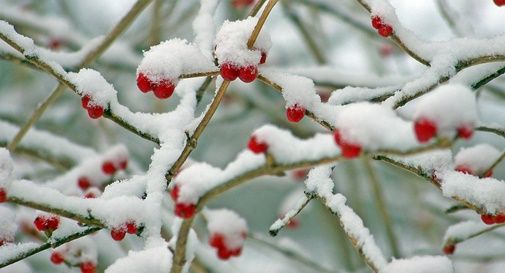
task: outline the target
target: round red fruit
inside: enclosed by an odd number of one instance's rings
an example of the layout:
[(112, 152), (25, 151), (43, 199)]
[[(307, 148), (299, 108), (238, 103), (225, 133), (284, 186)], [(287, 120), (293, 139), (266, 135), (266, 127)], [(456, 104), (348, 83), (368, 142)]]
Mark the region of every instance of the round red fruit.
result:
[(258, 71), (257, 66), (253, 65), (249, 65), (251, 66), (241, 67), (239, 70), (239, 76), (240, 80), (246, 83), (248, 83), (252, 82), (256, 79), (258, 75)]
[(144, 74), (143, 73), (139, 73), (136, 80), (137, 82), (137, 86), (138, 88), (141, 92), (146, 93), (152, 90), (152, 83), (148, 77)]
[(225, 240), (223, 235), (219, 233), (216, 233), (212, 235), (209, 240), (209, 245), (213, 247), (218, 249), (225, 248)]
[(126, 232), (125, 228), (121, 227), (116, 227), (118, 228), (113, 228), (110, 232), (110, 234), (113, 240), (118, 241), (120, 241), (124, 239), (126, 234)]
[(345, 158), (350, 159), (358, 157), (361, 154), (362, 148), (361, 146), (357, 144), (349, 143), (341, 141), (341, 143), (340, 147), (342, 152), (342, 156)]
[(267, 53), (265, 52), (261, 52), (261, 58), (259, 64), (262, 64), (266, 63), (267, 55)]
[(456, 246), (454, 245), (447, 245), (443, 247), (443, 252), (447, 255), (451, 255), (455, 252)]
[(124, 170), (128, 167), (128, 160), (123, 160), (119, 162), (119, 169)]
[(293, 122), (298, 122), (302, 120), (305, 114), (305, 108), (302, 107), (297, 104), (294, 105), (289, 107), (288, 107), (286, 111), (286, 114), (288, 121)]
[(196, 206), (193, 204), (180, 203), (176, 203), (175, 208), (175, 215), (179, 217), (184, 219), (188, 219), (192, 217), (195, 214), (196, 210)]
[(83, 190), (84, 190), (88, 189), (91, 185), (91, 184), (90, 180), (86, 177), (84, 176), (82, 176), (78, 178), (78, 182), (77, 183), (79, 188)]
[(457, 128), (457, 130), (458, 137), (459, 137), (463, 139), (467, 139), (467, 140), (471, 138), (473, 134), (473, 129), (472, 127), (467, 125), (464, 125)]
[(463, 165), (460, 165), (456, 167), (455, 170), (462, 173), (467, 174), (468, 174), (472, 175), (473, 173), (471, 168), (467, 166)]
[(378, 16), (373, 16), (371, 19), (371, 23), (373, 27), (373, 28), (378, 29), (379, 29), (383, 26), (382, 19)]
[(502, 214), (498, 214), (494, 216), (494, 222), (497, 224), (501, 224), (505, 223), (505, 214), (501, 213)]
[(88, 111), (88, 116), (93, 119), (97, 119), (103, 116), (104, 110), (104, 108), (100, 106), (96, 105), (89, 106), (89, 104), (88, 103), (87, 113)]
[(6, 202), (7, 200), (7, 193), (5, 189), (4, 188), (0, 188), (0, 203)]
[(291, 229), (295, 229), (300, 226), (298, 225), (300, 224), (298, 219), (294, 218), (292, 218), (292, 220), (291, 218), (287, 224), (287, 228)]
[(82, 262), (80, 266), (81, 273), (95, 273), (96, 271), (96, 265), (92, 262)]
[(220, 68), (220, 74), (223, 79), (228, 81), (232, 81), (236, 79), (239, 75), (239, 71), (237, 67), (229, 63), (224, 63), (226, 64), (222, 64)]
[(56, 264), (60, 264), (64, 262), (64, 258), (62, 254), (62, 253), (54, 251), (55, 252), (52, 252), (50, 259), (52, 263)]
[(250, 139), (248, 143), (248, 147), (253, 153), (258, 154), (266, 152), (268, 148), (268, 145), (265, 143), (257, 139), (256, 136), (253, 135)]
[(91, 100), (89, 96), (87, 95), (85, 95), (85, 96), (81, 98), (81, 104), (84, 109), (87, 109), (90, 101)]
[(417, 138), (420, 143), (425, 143), (427, 142), (437, 134), (437, 128), (436, 124), (432, 121), (426, 118), (422, 118), (414, 122), (414, 130)]
[(113, 163), (109, 161), (105, 161), (102, 165), (102, 169), (103, 173), (107, 174), (108, 175), (113, 175), (117, 170)]
[(393, 28), (389, 25), (382, 25), (378, 30), (379, 35), (381, 35), (383, 37), (389, 37), (393, 32)]
[(153, 91), (156, 97), (160, 99), (166, 99), (172, 96), (173, 93), (175, 89), (175, 85), (170, 81), (168, 80), (164, 80), (154, 86)]
[(495, 219), (493, 215), (486, 214), (482, 214), (484, 215), (481, 215), (481, 219), (485, 224), (490, 225), (495, 224)]
[(175, 185), (171, 191), (170, 194), (171, 197), (174, 202), (177, 201), (177, 200), (179, 196), (180, 187), (177, 185)]
[(58, 216), (53, 216), (55, 215), (48, 217), (46, 221), (46, 226), (48, 230), (56, 230), (59, 226), (60, 220)]
[(126, 223), (126, 229), (127, 233), (132, 234), (137, 234), (138, 229), (135, 223), (136, 222), (131, 221)]
[(226, 248), (219, 248), (217, 254), (219, 259), (223, 260), (227, 260), (232, 256), (232, 252)]
[(41, 231), (45, 231), (47, 228), (47, 219), (45, 217), (41, 216), (37, 216), (33, 222), (37, 230)]
[(505, 4), (505, 0), (494, 0), (495, 5), (500, 6), (504, 6)]

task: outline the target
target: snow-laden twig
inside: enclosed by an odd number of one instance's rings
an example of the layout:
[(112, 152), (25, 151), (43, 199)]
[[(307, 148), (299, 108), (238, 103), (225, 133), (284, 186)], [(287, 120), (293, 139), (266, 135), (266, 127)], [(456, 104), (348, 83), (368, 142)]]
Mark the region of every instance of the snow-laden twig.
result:
[(490, 226), (480, 222), (468, 221), (464, 221), (451, 226), (446, 230), (443, 241), (443, 246), (454, 246), (457, 244), (473, 238), (486, 233), (505, 226), (505, 224), (499, 224)]

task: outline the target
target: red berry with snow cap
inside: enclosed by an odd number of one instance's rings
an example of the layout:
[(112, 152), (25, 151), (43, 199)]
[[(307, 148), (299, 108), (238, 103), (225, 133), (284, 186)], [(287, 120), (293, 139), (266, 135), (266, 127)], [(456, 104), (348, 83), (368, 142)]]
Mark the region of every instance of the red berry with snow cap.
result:
[(458, 137), (468, 140), (469, 139), (473, 136), (473, 129), (471, 126), (467, 125), (463, 125), (459, 127), (458, 126), (457, 131)]
[(46, 223), (47, 230), (51, 230), (52, 231), (56, 230), (59, 226), (60, 220), (59, 216), (56, 216), (54, 215), (47, 218)]
[(78, 178), (78, 182), (77, 183), (78, 187), (82, 190), (86, 190), (91, 186), (91, 182), (90, 181), (87, 177), (83, 176), (82, 176)]
[(152, 90), (153, 88), (151, 80), (144, 74), (143, 73), (139, 73), (136, 80), (137, 82), (137, 86), (138, 88), (141, 92), (146, 93)]
[(126, 234), (126, 229), (122, 226), (118, 227), (115, 227), (111, 229), (110, 234), (113, 240), (118, 241), (120, 241), (124, 239)]
[(481, 215), (481, 218), (482, 222), (483, 222), (488, 225), (491, 225), (496, 223), (495, 221), (495, 217), (492, 215), (488, 214), (485, 214)]
[(128, 161), (129, 160), (125, 159), (119, 162), (119, 169), (124, 170), (128, 167)]
[(378, 29), (379, 29), (383, 26), (382, 19), (378, 16), (373, 16), (371, 19), (371, 23), (373, 27), (373, 28)]
[(177, 200), (179, 196), (180, 187), (177, 185), (175, 185), (171, 191), (170, 194), (171, 197), (174, 202), (177, 201)]
[(384, 25), (379, 28), (378, 31), (379, 35), (381, 35), (383, 37), (389, 37), (393, 32), (393, 28), (389, 25), (384, 24)]
[(239, 71), (238, 67), (237, 67), (232, 64), (228, 63), (225, 63), (221, 65), (220, 70), (220, 74), (223, 79), (229, 81), (234, 81), (239, 75)]
[(42, 231), (46, 230), (46, 219), (42, 216), (37, 216), (33, 222), (37, 230)]
[(434, 137), (437, 133), (437, 128), (436, 123), (426, 118), (419, 118), (421, 119), (415, 121), (414, 126), (414, 130), (417, 138), (420, 143), (425, 143), (427, 142)]
[(286, 114), (288, 121), (293, 122), (298, 122), (302, 120), (305, 114), (305, 108), (302, 107), (297, 104), (294, 105), (289, 107), (288, 107), (286, 111)]
[(62, 253), (55, 251), (51, 253), (50, 259), (53, 264), (62, 264), (64, 262), (64, 258)]
[(505, 0), (494, 0), (495, 5), (500, 6), (505, 6)]
[(456, 166), (455, 170), (462, 173), (467, 174), (468, 174), (472, 175), (473, 173), (472, 169), (470, 167), (463, 165), (458, 165), (460, 166)]
[(220, 233), (216, 233), (212, 235), (209, 240), (209, 245), (215, 248), (224, 248), (225, 246), (224, 236)]
[(180, 203), (176, 203), (175, 208), (175, 212), (174, 210), (175, 215), (181, 218), (186, 219), (190, 218), (195, 214), (196, 210), (196, 205), (194, 204)]
[(452, 255), (455, 252), (456, 246), (451, 244), (452, 245), (447, 245), (443, 247), (443, 250), (444, 254), (448, 255)]
[(85, 96), (81, 98), (81, 104), (84, 109), (87, 109), (90, 101), (91, 100), (89, 96), (87, 95), (85, 95)]
[(248, 143), (248, 149), (252, 151), (253, 153), (257, 154), (264, 153), (267, 151), (268, 147), (269, 146), (265, 143), (257, 139), (257, 137), (253, 135), (250, 139)]
[(102, 169), (103, 173), (107, 174), (108, 175), (113, 175), (117, 170), (113, 163), (110, 161), (105, 161), (102, 165)]
[(132, 234), (137, 234), (138, 229), (134, 221), (130, 221), (126, 223), (126, 229), (127, 233)]
[(153, 91), (156, 97), (160, 99), (166, 99), (172, 96), (173, 93), (175, 89), (175, 84), (174, 84), (169, 80), (162, 80), (154, 86)]
[(497, 224), (501, 224), (505, 223), (505, 213), (499, 213), (494, 216), (494, 222)]
[(88, 111), (88, 116), (93, 119), (97, 119), (103, 116), (104, 112), (104, 108), (98, 105), (93, 105), (89, 106), (88, 104), (87, 113)]
[(250, 66), (241, 67), (239, 70), (239, 76), (240, 80), (246, 83), (248, 83), (252, 82), (256, 79), (258, 75), (258, 71), (257, 66), (253, 65), (248, 65)]
[(261, 56), (259, 64), (263, 64), (266, 63), (267, 57), (267, 53), (265, 52), (261, 52)]
[(0, 188), (0, 203), (6, 202), (7, 200), (7, 193), (5, 189), (4, 188)]
[(81, 273), (95, 273), (96, 271), (96, 267), (95, 263), (91, 262), (82, 262), (80, 266)]
[(361, 154), (362, 148), (360, 145), (343, 141), (341, 141), (341, 143), (340, 148), (342, 152), (342, 156), (348, 159), (356, 158), (357, 157)]

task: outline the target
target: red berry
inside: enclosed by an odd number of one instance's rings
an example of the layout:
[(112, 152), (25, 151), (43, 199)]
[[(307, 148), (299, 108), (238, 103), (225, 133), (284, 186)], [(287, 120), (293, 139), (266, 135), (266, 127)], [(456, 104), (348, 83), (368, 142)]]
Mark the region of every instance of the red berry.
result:
[(341, 141), (341, 145), (340, 146), (342, 153), (343, 157), (346, 158), (350, 159), (358, 157), (361, 153), (362, 149), (360, 145), (345, 142)]
[(389, 37), (393, 32), (393, 28), (389, 25), (384, 25), (380, 27), (378, 31), (379, 35), (381, 35), (383, 37)]
[(249, 65), (251, 66), (241, 67), (239, 70), (239, 76), (238, 76), (243, 82), (248, 83), (252, 82), (257, 78), (258, 74), (257, 66), (253, 65)]
[(294, 170), (293, 173), (294, 178), (298, 180), (302, 180), (306, 177), (307, 173), (307, 169), (296, 169), (298, 170)]
[(92, 262), (82, 262), (80, 266), (81, 273), (95, 273), (96, 271), (96, 265)]
[(62, 44), (62, 41), (60, 39), (56, 38), (52, 38), (49, 42), (49, 48), (53, 50), (56, 50), (60, 48)]
[(267, 57), (267, 53), (265, 52), (261, 52), (261, 58), (259, 64), (264, 64), (266, 61)]
[(53, 215), (46, 219), (46, 228), (53, 231), (57, 229), (59, 225), (60, 221), (59, 216), (55, 216)]
[(228, 81), (232, 81), (236, 79), (239, 75), (239, 71), (237, 67), (229, 63), (224, 63), (223, 65), (222, 63), (220, 70), (220, 74), (223, 79)]
[(89, 106), (88, 104), (87, 113), (88, 111), (88, 116), (93, 119), (97, 119), (103, 116), (104, 110), (104, 108), (100, 106), (96, 105)]
[(467, 125), (463, 125), (457, 128), (458, 137), (465, 139), (467, 139), (467, 140), (471, 138), (473, 134), (473, 128), (470, 126)]
[(299, 220), (295, 218), (291, 218), (287, 224), (287, 228), (292, 229), (296, 229), (299, 225)]
[(225, 240), (223, 235), (219, 233), (216, 233), (212, 235), (209, 240), (209, 245), (213, 247), (218, 249), (225, 248)]
[(148, 77), (142, 73), (139, 73), (137, 77), (137, 86), (140, 91), (144, 93), (146, 93), (152, 90), (152, 83)]
[(493, 172), (494, 171), (490, 170), (488, 171), (485, 173), (484, 173), (483, 177), (492, 177), (493, 176)]
[(181, 218), (186, 219), (190, 218), (194, 215), (196, 211), (196, 207), (194, 204), (176, 203), (175, 208), (175, 212), (174, 210), (175, 215)]
[(127, 233), (132, 234), (137, 234), (137, 232), (138, 230), (136, 225), (135, 222), (134, 222), (131, 221), (126, 223), (126, 229)]
[(117, 227), (113, 228), (110, 232), (111, 237), (116, 241), (120, 241), (123, 240), (126, 234), (126, 230), (125, 228), (121, 226), (122, 227)]
[(454, 245), (447, 245), (443, 247), (443, 252), (447, 255), (451, 255), (455, 252), (456, 246)]
[(500, 6), (504, 6), (505, 4), (505, 0), (494, 0), (495, 5)]
[(160, 99), (166, 99), (170, 97), (173, 93), (175, 89), (175, 85), (170, 81), (168, 80), (164, 80), (154, 86), (153, 90), (156, 97)]
[(230, 251), (226, 248), (219, 248), (217, 254), (218, 254), (218, 258), (222, 260), (227, 260), (232, 256), (232, 252)]
[(335, 129), (334, 132), (334, 139), (336, 144), (340, 146), (341, 144), (341, 139), (342, 139), (340, 131), (337, 129)]
[(378, 16), (373, 16), (371, 19), (371, 21), (373, 28), (378, 29), (379, 29), (383, 26), (382, 19)]
[(485, 224), (490, 225), (495, 224), (495, 219), (493, 215), (486, 214), (482, 214), (484, 215), (481, 215), (481, 219)]
[(84, 109), (87, 109), (90, 101), (91, 100), (89, 96), (87, 95), (85, 95), (85, 96), (81, 98), (81, 104)]
[(91, 199), (96, 198), (96, 197), (95, 193), (91, 192), (87, 192), (84, 196), (85, 199)]
[(468, 174), (472, 175), (473, 173), (471, 168), (467, 166), (463, 165), (458, 165), (460, 166), (456, 166), (455, 170), (462, 173), (467, 174)]
[(119, 162), (119, 169), (124, 170), (127, 168), (128, 164), (128, 160), (126, 159)]
[(0, 203), (6, 202), (7, 200), (7, 193), (5, 189), (4, 188), (0, 188)]
[(78, 178), (78, 182), (77, 183), (79, 188), (83, 190), (84, 190), (88, 189), (91, 185), (91, 184), (90, 180), (86, 177), (84, 176), (82, 176)]
[(50, 257), (51, 262), (55, 264), (60, 264), (64, 262), (64, 258), (62, 254), (62, 253), (54, 251), (54, 253), (53, 251)]
[(177, 200), (179, 196), (180, 187), (177, 185), (175, 185), (171, 191), (170, 194), (171, 197), (174, 202), (177, 201)]
[(427, 142), (437, 134), (437, 128), (436, 124), (432, 121), (426, 118), (422, 118), (414, 122), (414, 130), (417, 138), (420, 143), (424, 143)]
[(37, 230), (41, 231), (45, 231), (47, 228), (47, 219), (45, 217), (41, 216), (37, 216), (33, 222)]
[(288, 107), (286, 111), (286, 114), (288, 121), (293, 122), (298, 122), (303, 119), (303, 118), (305, 114), (305, 108), (302, 107), (297, 104), (294, 105), (289, 107)]
[(498, 214), (494, 216), (494, 222), (497, 224), (501, 224), (505, 223), (505, 214), (501, 213), (502, 214)]
[(108, 175), (113, 175), (117, 170), (113, 163), (109, 161), (105, 161), (102, 165), (102, 169), (103, 173), (107, 174)]
[(253, 135), (250, 139), (248, 143), (248, 147), (253, 153), (258, 154), (266, 152), (268, 148), (268, 145), (265, 143), (260, 141)]

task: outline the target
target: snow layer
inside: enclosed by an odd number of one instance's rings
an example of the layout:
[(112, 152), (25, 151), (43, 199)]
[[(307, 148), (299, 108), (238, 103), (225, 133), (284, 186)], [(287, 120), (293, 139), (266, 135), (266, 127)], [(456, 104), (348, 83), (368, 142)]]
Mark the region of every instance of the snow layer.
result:
[(0, 241), (7, 242), (14, 242), (15, 234), (17, 229), (17, 225), (15, 219), (16, 218), (13, 210), (7, 207), (1, 206), (0, 209)]
[(417, 256), (407, 259), (402, 259), (394, 260), (385, 267), (380, 273), (445, 273), (454, 273), (454, 269), (452, 263), (447, 257), (443, 256)]
[(479, 144), (472, 147), (467, 148), (463, 148), (455, 155), (454, 161), (456, 166), (464, 166), (470, 168), (473, 174), (480, 175), (484, 174), (493, 163), (497, 160), (500, 155), (500, 153), (497, 149), (492, 146), (488, 144)]
[(106, 105), (116, 98), (117, 92), (112, 85), (106, 81), (100, 73), (92, 69), (83, 68), (77, 73), (69, 73), (68, 77), (76, 86), (78, 92), (83, 96), (87, 95), (91, 97), (90, 105), (98, 105), (106, 108)]
[(159, 273), (163, 273), (170, 272), (171, 265), (172, 259), (172, 254), (169, 250), (167, 246), (160, 246), (162, 247), (153, 248), (140, 251), (129, 251), (128, 256), (119, 259), (105, 270), (105, 273), (135, 273), (142, 272)]
[(0, 148), (0, 185), (3, 185), (8, 182), (8, 181), (11, 177), (14, 169), (14, 167), (12, 159), (8, 150), (4, 148)]
[(477, 222), (473, 221), (464, 221), (451, 226), (447, 229), (443, 240), (445, 244), (449, 243), (453, 244), (468, 238), (471, 236), (479, 233), (489, 229), (491, 227), (485, 224), (481, 221)]

